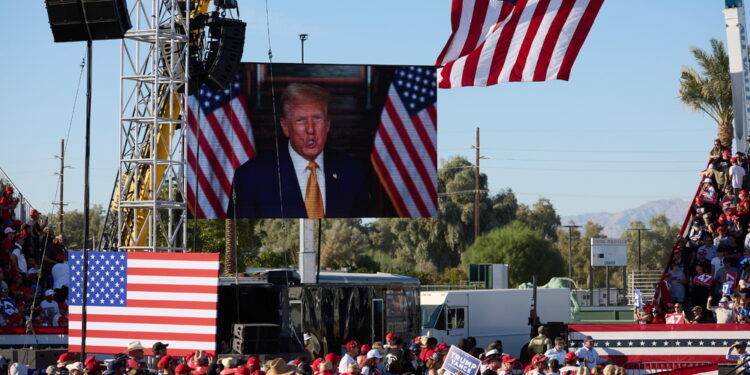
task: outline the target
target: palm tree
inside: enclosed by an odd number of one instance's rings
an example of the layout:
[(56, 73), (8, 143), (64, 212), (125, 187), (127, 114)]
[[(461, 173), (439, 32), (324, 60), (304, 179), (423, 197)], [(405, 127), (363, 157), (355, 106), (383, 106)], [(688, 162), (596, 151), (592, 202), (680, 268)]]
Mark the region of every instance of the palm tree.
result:
[(693, 67), (683, 66), (681, 70), (679, 96), (681, 101), (692, 111), (702, 111), (714, 120), (718, 126), (718, 137), (724, 146), (730, 147), (733, 139), (733, 113), (731, 83), (728, 58), (722, 42), (716, 39), (711, 39), (711, 53), (692, 46), (689, 51), (692, 53), (702, 70), (701, 75)]

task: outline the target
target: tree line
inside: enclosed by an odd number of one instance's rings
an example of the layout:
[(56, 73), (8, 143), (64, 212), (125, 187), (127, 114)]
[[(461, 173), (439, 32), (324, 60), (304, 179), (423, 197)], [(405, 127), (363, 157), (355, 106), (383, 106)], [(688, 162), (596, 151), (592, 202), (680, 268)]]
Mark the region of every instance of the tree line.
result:
[[(424, 284), (458, 284), (466, 281), (468, 263), (509, 263), (511, 286), (530, 281), (534, 273), (542, 284), (554, 276), (567, 276), (569, 230), (561, 226), (561, 219), (549, 199), (541, 198), (531, 205), (520, 203), (511, 189), (489, 192), (487, 176), (480, 173), (480, 237), (474, 239), (474, 167), (465, 157), (454, 157), (442, 162), (438, 177), (440, 216), (436, 218), (405, 219), (397, 218), (384, 218), (372, 220), (352, 219), (323, 219), (315, 222), (316, 237), (320, 232), (320, 260), (322, 269), (348, 270), (352, 272), (391, 272), (419, 277)], [(238, 268), (241, 272), (247, 267), (284, 267), (297, 265), (299, 244), (299, 219), (269, 219), (265, 220), (237, 219), (236, 224), (236, 247)], [(664, 215), (657, 215), (647, 223), (632, 222), (630, 228), (648, 227), (652, 230), (641, 233), (642, 263), (645, 269), (659, 269), (664, 263), (678, 230)], [(590, 238), (604, 237), (602, 225), (590, 222), (573, 231), (573, 278), (579, 287), (587, 287), (590, 276)], [(225, 224), (223, 220), (192, 220), (188, 222), (188, 247), (199, 252), (225, 252)], [(81, 211), (65, 212), (65, 236), (71, 249), (81, 248), (82, 216)], [(636, 267), (637, 258), (637, 232), (627, 230), (622, 237), (630, 240), (629, 267)], [(100, 234), (104, 211), (100, 205), (91, 210), (92, 234)], [(614, 269), (612, 275), (612, 285), (620, 286), (622, 278), (621, 269)], [(603, 285), (604, 272), (594, 271), (594, 285)]]

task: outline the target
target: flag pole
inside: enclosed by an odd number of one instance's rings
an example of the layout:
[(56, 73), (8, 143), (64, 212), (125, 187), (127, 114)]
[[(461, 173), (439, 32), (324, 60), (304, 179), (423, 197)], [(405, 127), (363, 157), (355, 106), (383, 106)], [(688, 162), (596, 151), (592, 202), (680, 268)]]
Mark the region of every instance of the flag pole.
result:
[(87, 301), (88, 256), (89, 210), (89, 170), (90, 148), (90, 131), (91, 109), (92, 87), (92, 57), (93, 43), (91, 37), (87, 42), (87, 89), (86, 116), (84, 174), (84, 206), (83, 229), (83, 275), (81, 311), (81, 354), (80, 359), (84, 359), (86, 355), (86, 347), (87, 315), (86, 311)]

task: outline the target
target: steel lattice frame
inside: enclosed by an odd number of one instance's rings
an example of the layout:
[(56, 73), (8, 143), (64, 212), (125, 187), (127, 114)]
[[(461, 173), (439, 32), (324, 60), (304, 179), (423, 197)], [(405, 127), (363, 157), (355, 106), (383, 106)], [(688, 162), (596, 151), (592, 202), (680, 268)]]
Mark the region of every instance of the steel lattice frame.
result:
[[(186, 234), (187, 212), (184, 200), (185, 182), (184, 131), (187, 125), (187, 103), (183, 94), (187, 91), (187, 76), (189, 29), (189, 9), (179, 9), (177, 0), (130, 0), (130, 16), (133, 27), (126, 35), (121, 45), (120, 130), (119, 134), (120, 158), (118, 181), (115, 189), (117, 216), (117, 248), (121, 251), (186, 251)], [(182, 5), (189, 7), (189, 0)]]

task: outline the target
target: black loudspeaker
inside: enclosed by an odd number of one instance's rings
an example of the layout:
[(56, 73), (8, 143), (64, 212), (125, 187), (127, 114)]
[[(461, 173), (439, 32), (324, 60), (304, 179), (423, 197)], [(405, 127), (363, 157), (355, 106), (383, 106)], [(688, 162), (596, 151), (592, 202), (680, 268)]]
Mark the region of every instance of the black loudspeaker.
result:
[(240, 66), (241, 59), (244, 46), (246, 23), (242, 21), (234, 19), (216, 18), (209, 23), (209, 35), (211, 39), (206, 65), (207, 84), (215, 89), (227, 89), (231, 83)]
[(45, 0), (49, 21), (55, 42), (88, 41), (90, 29), (92, 40), (115, 39), (121, 39), (132, 26), (129, 17), (126, 0)]

